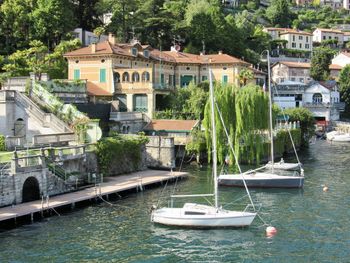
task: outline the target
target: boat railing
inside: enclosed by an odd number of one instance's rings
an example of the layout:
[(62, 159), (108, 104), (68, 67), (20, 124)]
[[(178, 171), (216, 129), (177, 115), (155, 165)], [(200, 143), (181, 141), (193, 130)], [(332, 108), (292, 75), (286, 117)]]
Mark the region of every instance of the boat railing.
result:
[(193, 194), (191, 195), (171, 195), (170, 198), (171, 198), (170, 203), (170, 207), (173, 207), (174, 201), (174, 199), (178, 198), (182, 198), (197, 197), (212, 197), (215, 195), (213, 194)]

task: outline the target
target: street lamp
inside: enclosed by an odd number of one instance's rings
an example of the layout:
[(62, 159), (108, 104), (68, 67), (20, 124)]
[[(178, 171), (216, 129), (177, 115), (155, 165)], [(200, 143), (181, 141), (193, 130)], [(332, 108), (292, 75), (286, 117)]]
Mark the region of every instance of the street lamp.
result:
[[(263, 52), (262, 50), (261, 57), (266, 51), (266, 57), (268, 69), (268, 84), (269, 102), (269, 117), (270, 131), (271, 149), (271, 155), (272, 171), (273, 173), (274, 158), (274, 154), (273, 135), (273, 131), (272, 112), (272, 99), (271, 82), (270, 63), (270, 54), (269, 50), (264, 50)], [(262, 58), (261, 61), (264, 61)]]

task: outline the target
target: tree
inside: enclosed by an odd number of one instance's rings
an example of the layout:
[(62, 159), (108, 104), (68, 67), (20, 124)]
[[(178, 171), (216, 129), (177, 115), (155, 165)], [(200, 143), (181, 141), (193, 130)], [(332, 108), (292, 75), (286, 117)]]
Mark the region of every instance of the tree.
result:
[(241, 70), (239, 74), (239, 79), (241, 86), (245, 86), (249, 80), (255, 79), (254, 78), (254, 74), (252, 70), (245, 68)]
[(314, 48), (313, 55), (311, 60), (311, 64), (310, 75), (314, 80), (319, 81), (323, 81), (328, 79), (330, 74), (330, 70), (329, 67), (331, 63), (333, 57), (335, 53), (332, 49), (325, 47)]
[(74, 17), (76, 18), (77, 22), (77, 26), (85, 30), (91, 31), (102, 24), (98, 16), (109, 11), (108, 7), (107, 7), (103, 9), (99, 6), (101, 5), (103, 6), (104, 4), (102, 0), (77, 0), (71, 1), (73, 0), (70, 1), (73, 2), (74, 7), (73, 5)]
[(347, 106), (348, 109), (350, 105), (350, 65), (346, 65), (341, 71), (339, 75), (339, 77), (340, 91), (342, 99), (344, 100)]
[(33, 21), (33, 26), (32, 33), (35, 39), (47, 43), (47, 45), (50, 50), (54, 48), (54, 46), (58, 44), (64, 35), (73, 30), (75, 26), (73, 12), (73, 7), (70, 2), (70, 0), (37, 0), (37, 6), (32, 13), (31, 17)]
[(95, 28), (93, 31), (93, 32), (98, 38), (98, 43), (100, 40), (101, 35), (105, 32), (105, 28), (100, 26), (100, 27)]
[(273, 0), (268, 8), (267, 7), (266, 14), (267, 18), (268, 18), (273, 26), (286, 27), (290, 27), (291, 21), (291, 13), (289, 7), (288, 1), (286, 0)]

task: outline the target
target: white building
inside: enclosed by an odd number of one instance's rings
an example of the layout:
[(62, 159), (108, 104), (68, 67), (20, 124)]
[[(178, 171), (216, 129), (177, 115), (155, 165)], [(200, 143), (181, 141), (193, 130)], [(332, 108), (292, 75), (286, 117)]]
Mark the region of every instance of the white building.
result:
[(312, 41), (312, 34), (307, 32), (306, 32), (290, 29), (287, 30), (282, 32), (280, 32), (280, 39), (288, 41), (286, 48), (291, 49), (303, 51), (312, 51), (312, 46), (313, 48)]
[(92, 43), (103, 42), (107, 40), (108, 40), (108, 36), (104, 35), (102, 35), (101, 34), (100, 39), (92, 32), (84, 30), (81, 28), (76, 28), (73, 32), (74, 36), (80, 40), (83, 46), (88, 46), (92, 44)]
[(350, 64), (350, 53), (346, 52), (340, 52), (339, 54), (332, 59), (332, 64), (335, 64), (340, 66), (343, 67), (349, 64)]
[(313, 114), (316, 120), (328, 126), (328, 121), (339, 120), (339, 113), (344, 110), (345, 104), (340, 101), (340, 96), (337, 85), (335, 81), (317, 82), (312, 82), (308, 85), (298, 82), (286, 81), (286, 82), (276, 85), (273, 91), (273, 98), (274, 102), (284, 109), (302, 107), (308, 108)]
[(338, 45), (343, 45), (344, 43), (344, 34), (342, 31), (334, 29), (328, 29), (316, 28), (313, 33), (313, 41), (321, 43), (320, 42), (328, 40), (336, 40), (338, 41)]

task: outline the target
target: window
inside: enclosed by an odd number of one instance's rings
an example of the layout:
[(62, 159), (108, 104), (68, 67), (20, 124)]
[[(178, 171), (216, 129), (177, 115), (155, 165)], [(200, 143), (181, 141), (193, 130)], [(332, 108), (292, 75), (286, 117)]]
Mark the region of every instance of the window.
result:
[(165, 77), (163, 73), (160, 75), (161, 85), (163, 86), (165, 83)]
[(125, 82), (129, 82), (129, 73), (128, 72), (124, 72), (122, 76), (122, 81)]
[(299, 81), (302, 83), (304, 83), (304, 78), (300, 78)]
[(202, 82), (207, 80), (207, 76), (202, 76)]
[(325, 40), (326, 38), (326, 36), (323, 36), (322, 39)]
[(313, 103), (316, 104), (322, 103), (322, 94), (318, 93), (315, 93), (312, 98), (313, 99)]
[(306, 37), (306, 41), (308, 44), (309, 40), (309, 37), (307, 35)]
[(228, 83), (228, 75), (223, 75), (222, 78), (222, 83)]
[(299, 40), (303, 40), (303, 36), (299, 36)]
[(302, 43), (299, 43), (299, 47), (301, 50), (302, 46)]
[(174, 76), (169, 74), (168, 84), (171, 86), (173, 83), (173, 78)]
[(146, 58), (150, 57), (149, 56), (149, 50), (144, 50), (144, 52), (143, 53)]
[(133, 99), (133, 103), (134, 105), (133, 110), (139, 112), (147, 112), (148, 108), (148, 102), (147, 95), (139, 94), (135, 95), (134, 95)]
[(142, 73), (142, 82), (149, 82), (150, 80), (150, 76), (149, 72), (146, 72), (146, 71)]
[(295, 41), (295, 35), (293, 35), (292, 38), (293, 41)]
[(283, 83), (284, 82), (284, 78), (280, 78), (280, 83)]
[(309, 49), (310, 48), (309, 44), (305, 44), (305, 49)]
[(296, 43), (294, 42), (292, 42), (292, 48), (296, 48)]
[(106, 81), (106, 69), (100, 69), (100, 83), (105, 83)]
[(293, 77), (292, 76), (291, 81), (295, 81), (295, 78)]
[(329, 39), (332, 39), (331, 35), (330, 37), (329, 35)]
[(114, 75), (114, 82), (116, 83), (120, 83), (120, 74), (117, 72), (115, 72)]
[(140, 80), (139, 73), (135, 72), (132, 74), (132, 81), (135, 82), (139, 82)]
[(76, 80), (80, 79), (80, 69), (74, 69), (74, 77), (73, 75), (74, 80)]
[(132, 48), (131, 52), (132, 50), (132, 55), (135, 56), (137, 56), (138, 51), (137, 48)]

